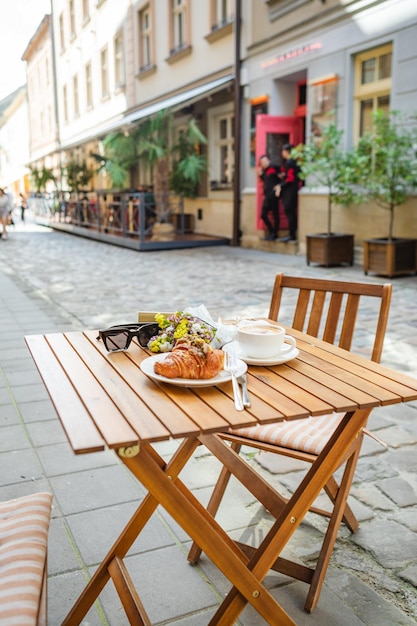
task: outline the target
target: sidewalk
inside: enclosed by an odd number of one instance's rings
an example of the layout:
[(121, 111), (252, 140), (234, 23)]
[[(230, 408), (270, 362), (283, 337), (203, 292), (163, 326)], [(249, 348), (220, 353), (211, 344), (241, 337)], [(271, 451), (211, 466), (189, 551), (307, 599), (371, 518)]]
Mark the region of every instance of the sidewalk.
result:
[[(386, 279), (363, 275), (361, 268), (307, 268), (304, 258), (231, 248), (139, 253), (29, 225), (17, 225), (7, 241), (0, 241), (0, 499), (8, 499), (41, 490), (53, 491), (55, 498), (50, 534), (49, 565), (49, 625), (58, 626), (145, 492), (109, 452), (74, 456), (23, 340), (25, 334), (103, 327), (113, 323), (135, 321), (138, 310), (170, 310), (204, 302), (214, 316), (266, 315), (274, 276), (280, 271), (299, 275), (382, 282)], [(318, 606), (310, 616), (302, 610), (306, 586), (271, 572), (265, 582), (299, 626), (384, 626), (416, 624), (417, 612), (417, 402), (374, 410), (369, 426), (390, 446), (386, 451), (369, 439), (364, 446), (350, 502), (362, 525), (354, 537), (342, 528)], [(186, 557), (191, 540), (163, 510), (159, 509), (131, 550), (126, 563), (154, 625), (199, 626), (207, 624), (230, 585), (204, 555), (198, 567), (189, 566)], [(415, 276), (394, 279), (394, 294), (382, 363), (417, 377), (417, 281)], [(232, 483), (218, 517), (234, 538), (259, 542), (272, 523), (272, 517), (236, 482)], [(217, 462), (202, 449), (181, 476), (203, 502), (207, 501), (218, 471)], [(287, 555), (308, 563), (316, 553), (322, 533), (321, 520), (308, 516), (289, 544)], [(110, 582), (82, 624), (124, 626), (128, 622)], [(291, 465), (275, 473), (259, 468), (267, 479), (290, 492), (300, 473), (300, 465)], [(257, 626), (265, 623), (248, 605), (238, 623), (242, 626)], [(176, 442), (158, 444), (159, 451), (168, 457)]]

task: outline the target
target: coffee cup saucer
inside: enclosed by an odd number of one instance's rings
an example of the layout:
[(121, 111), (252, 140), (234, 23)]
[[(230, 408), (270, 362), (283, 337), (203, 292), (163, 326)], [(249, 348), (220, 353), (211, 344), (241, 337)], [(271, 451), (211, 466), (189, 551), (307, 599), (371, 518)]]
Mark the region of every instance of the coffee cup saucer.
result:
[(269, 365), (277, 365), (285, 363), (297, 357), (299, 353), (299, 349), (295, 347), (285, 354), (283, 355), (278, 355), (270, 357), (262, 358), (250, 357), (243, 353), (237, 341), (233, 341), (224, 345), (223, 348), (224, 351), (234, 351), (239, 359), (250, 365), (266, 366)]

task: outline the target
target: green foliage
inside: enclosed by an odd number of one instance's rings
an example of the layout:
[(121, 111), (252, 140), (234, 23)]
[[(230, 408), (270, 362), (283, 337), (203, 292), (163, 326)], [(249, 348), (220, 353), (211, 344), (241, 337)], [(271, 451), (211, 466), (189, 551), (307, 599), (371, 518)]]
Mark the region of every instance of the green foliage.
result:
[(373, 128), (359, 140), (357, 151), (359, 155), (366, 160), (365, 173), (361, 181), (366, 198), (374, 201), (380, 206), (389, 211), (390, 215), (388, 231), (388, 238), (392, 240), (393, 234), (394, 211), (397, 206), (404, 204), (407, 199), (417, 188), (417, 131), (415, 119), (395, 111), (390, 114), (379, 111), (373, 116)]
[(39, 169), (32, 167), (31, 170), (31, 179), (36, 188), (36, 192), (40, 193), (45, 191), (46, 185), (51, 180), (56, 186), (56, 179), (53, 173), (52, 169), (45, 168)]
[(129, 177), (130, 169), (136, 165), (139, 157), (137, 146), (137, 138), (135, 133), (130, 134), (122, 132), (108, 134), (103, 141), (104, 155), (92, 154), (99, 164), (99, 171), (103, 169), (106, 171), (111, 181), (112, 187), (120, 189), (126, 187), (129, 183)]
[(173, 128), (173, 114), (168, 110), (161, 110), (154, 116), (145, 120), (135, 127), (128, 133), (112, 133), (103, 140), (104, 155), (92, 155), (100, 164), (100, 169), (104, 168), (110, 177), (113, 187), (122, 188), (129, 184), (129, 176), (131, 168), (144, 161), (153, 168), (153, 183), (156, 198), (167, 197), (170, 189), (178, 194), (183, 194), (187, 197), (195, 197), (201, 174), (207, 170), (206, 160), (199, 152), (201, 145), (206, 143), (206, 138), (199, 129), (195, 119), (190, 119), (184, 132), (180, 133), (177, 142), (172, 142)]
[(70, 191), (78, 191), (78, 190), (86, 187), (94, 174), (94, 170), (89, 170), (85, 162), (81, 164), (75, 162), (69, 162), (64, 169), (63, 172), (66, 178), (68, 187)]
[(341, 146), (343, 134), (343, 130), (338, 130), (333, 124), (325, 129), (321, 138), (316, 138), (305, 145), (301, 145), (293, 150), (291, 156), (297, 160), (301, 168), (300, 178), (304, 180), (308, 177), (314, 177), (310, 182), (325, 186), (328, 191), (327, 233), (331, 234), (331, 222), (333, 202), (346, 206), (361, 200), (362, 196), (359, 184), (362, 169), (367, 160), (364, 156), (353, 150), (346, 152)]
[(182, 194), (187, 197), (194, 198), (197, 196), (199, 182), (202, 174), (207, 171), (207, 162), (204, 156), (200, 155), (200, 145), (208, 142), (199, 129), (195, 120), (191, 119), (185, 132), (180, 132), (177, 142), (172, 149), (173, 160), (170, 181), (170, 187), (176, 194)]

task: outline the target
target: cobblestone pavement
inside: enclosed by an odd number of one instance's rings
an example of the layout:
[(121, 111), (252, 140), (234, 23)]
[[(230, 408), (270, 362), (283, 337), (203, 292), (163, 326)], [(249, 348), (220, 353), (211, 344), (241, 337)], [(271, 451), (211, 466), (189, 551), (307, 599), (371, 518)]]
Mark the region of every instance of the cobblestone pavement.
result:
[[(266, 315), (275, 274), (281, 271), (297, 275), (387, 283), (382, 277), (364, 276), (360, 265), (344, 268), (307, 267), (303, 256), (291, 256), (227, 247), (141, 253), (49, 230), (30, 223), (11, 229), (9, 241), (0, 241), (0, 267), (2, 339), (0, 397), (0, 498), (15, 497), (37, 487), (53, 489), (57, 503), (51, 527), (50, 584), (50, 624), (56, 626), (83, 586), (83, 573), (93, 570), (108, 542), (110, 511), (116, 509), (122, 517), (128, 515), (138, 494), (123, 474), (123, 488), (113, 486), (115, 461), (104, 454), (74, 461), (54, 412), (23, 343), (23, 334), (103, 327), (116, 323), (135, 321), (138, 310), (171, 310), (204, 303), (215, 318)], [(417, 620), (417, 402), (374, 410), (369, 426), (389, 446), (386, 450), (370, 439), (365, 442), (352, 491), (351, 504), (360, 521), (360, 530), (353, 536), (341, 529), (319, 605), (311, 616), (301, 610), (305, 589), (300, 583), (285, 583), (278, 577), (268, 577), (268, 583), (298, 624), (373, 625), (414, 624)], [(195, 626), (206, 623), (216, 604), (214, 597), (228, 588), (208, 562), (203, 562), (197, 586), (192, 567), (171, 574), (187, 581), (188, 594), (182, 588), (150, 610), (152, 623)], [(415, 275), (393, 279), (394, 291), (382, 362), (417, 377), (417, 281)], [(233, 485), (230, 499), (236, 498), (235, 510), (220, 512), (236, 536), (260, 536), (271, 522), (265, 511)], [(148, 533), (149, 546), (140, 546), (131, 558), (133, 568), (139, 568), (138, 552), (151, 569), (149, 554), (160, 554), (168, 577), (177, 545), (186, 544), (188, 539), (163, 513), (157, 518), (171, 538), (164, 546), (157, 531)], [(313, 559), (323, 530), (320, 520), (309, 516), (291, 541), (289, 549), (306, 564)], [(270, 461), (248, 457), (270, 481), (291, 492), (303, 471), (298, 463), (277, 467)], [(86, 624), (124, 624), (116, 597), (106, 590), (102, 606), (89, 612)], [(191, 481), (203, 495), (213, 483), (216, 468), (210, 455), (200, 453), (194, 460)], [(93, 504), (88, 478), (108, 485), (109, 500)], [(263, 623), (248, 606), (239, 623), (252, 626)], [(143, 583), (144, 601), (153, 602), (155, 581), (149, 573), (149, 585)], [(86, 528), (97, 527), (97, 538), (93, 546)], [(16, 475), (15, 453), (19, 450), (23, 465)], [(239, 508), (244, 508), (245, 522), (235, 520)], [(24, 457), (33, 452), (36, 457), (36, 468)], [(358, 351), (362, 350), (367, 338), (359, 337)], [(210, 580), (212, 594), (206, 591)]]

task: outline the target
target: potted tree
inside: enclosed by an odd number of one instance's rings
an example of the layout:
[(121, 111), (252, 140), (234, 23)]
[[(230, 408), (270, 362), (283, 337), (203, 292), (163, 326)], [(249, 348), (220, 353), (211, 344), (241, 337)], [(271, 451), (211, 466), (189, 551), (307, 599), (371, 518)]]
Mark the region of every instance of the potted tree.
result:
[(346, 152), (341, 147), (343, 131), (338, 129), (332, 124), (325, 129), (321, 137), (315, 138), (305, 145), (297, 147), (293, 152), (301, 167), (300, 178), (305, 179), (310, 178), (310, 183), (324, 186), (327, 190), (327, 229), (323, 232), (307, 235), (307, 264), (313, 262), (326, 266), (346, 264), (353, 265), (354, 251), (354, 234), (334, 233), (332, 227), (332, 210), (335, 203), (347, 206), (360, 198), (357, 184), (362, 163), (366, 160), (354, 150)]
[(168, 110), (162, 110), (154, 116), (141, 123), (128, 132), (114, 133), (103, 139), (104, 155), (94, 155), (108, 173), (114, 187), (125, 187), (129, 182), (131, 170), (140, 162), (148, 164), (152, 169), (156, 216), (155, 231), (169, 229), (172, 212), (170, 201), (170, 192), (192, 198), (196, 196), (200, 177), (207, 168), (207, 161), (200, 151), (201, 145), (207, 142), (195, 119), (191, 117), (176, 140), (173, 139), (174, 129), (172, 113)]
[(410, 126), (411, 119), (397, 112), (386, 113), (379, 111), (373, 116), (373, 128), (358, 141), (358, 153), (367, 160), (366, 174), (362, 183), (367, 200), (373, 201), (389, 213), (387, 236), (364, 240), (364, 270), (366, 275), (369, 271), (385, 276), (391, 277), (409, 272), (417, 272), (417, 261), (416, 240), (402, 237), (394, 237), (394, 219), (395, 209), (406, 202), (407, 198), (417, 189), (417, 128)]

